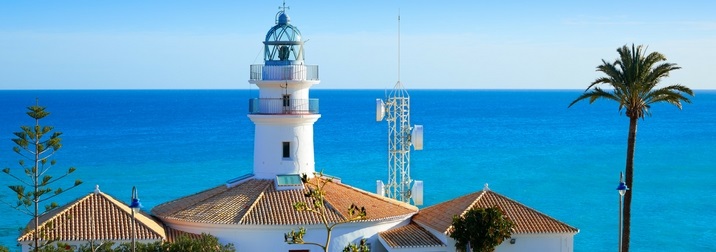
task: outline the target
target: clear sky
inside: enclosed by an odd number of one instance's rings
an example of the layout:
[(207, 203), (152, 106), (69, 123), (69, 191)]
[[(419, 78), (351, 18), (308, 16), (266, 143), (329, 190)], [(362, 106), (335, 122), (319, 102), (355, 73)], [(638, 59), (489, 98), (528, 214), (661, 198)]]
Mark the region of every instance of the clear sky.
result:
[[(611, 61), (617, 58), (616, 48), (631, 43), (648, 45), (648, 51), (658, 51), (683, 68), (672, 73), (663, 84), (681, 83), (695, 89), (716, 89), (716, 1), (648, 1), (634, 0), (624, 1), (397, 1), (374, 0), (352, 1), (288, 1), (290, 21), (301, 30), (306, 44), (306, 64), (319, 64), (322, 83), (315, 88), (336, 89), (391, 88), (398, 79), (398, 13), (401, 17), (400, 40), (400, 80), (408, 89), (441, 88), (497, 89), (508, 88), (531, 89), (583, 89), (600, 75), (594, 69), (603, 59)], [(0, 5), (0, 89), (248, 89), (249, 65), (262, 63), (262, 42), (266, 33), (272, 26), (281, 1), (238, 1), (234, 0), (190, 1), (3, 1)]]

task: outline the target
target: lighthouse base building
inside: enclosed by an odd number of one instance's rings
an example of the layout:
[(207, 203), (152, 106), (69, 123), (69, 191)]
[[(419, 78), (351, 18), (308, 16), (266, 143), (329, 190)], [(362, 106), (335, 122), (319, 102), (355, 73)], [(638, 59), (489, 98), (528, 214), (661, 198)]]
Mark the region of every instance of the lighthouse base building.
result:
[[(284, 234), (299, 227), (305, 227), (307, 231), (304, 240), (323, 244), (326, 239), (326, 229), (320, 216), (311, 212), (299, 212), (294, 209), (293, 204), (297, 202), (312, 204), (305, 195), (309, 190), (302, 185), (288, 185), (286, 189), (278, 180), (259, 179), (251, 177), (230, 185), (223, 185), (155, 207), (151, 212), (163, 220), (167, 225), (189, 233), (209, 233), (218, 237), (221, 242), (234, 244), (238, 251), (319, 251), (319, 247), (312, 245), (287, 244), (284, 240)], [(378, 243), (377, 237), (380, 232), (406, 225), (410, 222), (410, 218), (418, 211), (416, 207), (345, 185), (336, 180), (324, 187), (327, 212), (327, 218), (330, 223), (343, 222), (349, 218), (347, 211), (352, 204), (366, 207), (367, 219), (338, 225), (332, 232), (330, 251), (340, 251), (350, 243), (358, 243), (365, 238), (372, 246)], [(325, 178), (314, 177), (313, 181)]]

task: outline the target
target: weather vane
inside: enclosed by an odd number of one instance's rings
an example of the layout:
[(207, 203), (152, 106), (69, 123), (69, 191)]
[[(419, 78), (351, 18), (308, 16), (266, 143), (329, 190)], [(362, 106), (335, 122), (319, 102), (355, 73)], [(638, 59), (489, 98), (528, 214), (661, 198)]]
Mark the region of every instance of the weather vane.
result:
[(285, 12), (286, 9), (290, 9), (290, 6), (286, 6), (285, 1), (285, 0), (283, 1), (283, 5), (278, 7), (281, 11), (281, 12)]

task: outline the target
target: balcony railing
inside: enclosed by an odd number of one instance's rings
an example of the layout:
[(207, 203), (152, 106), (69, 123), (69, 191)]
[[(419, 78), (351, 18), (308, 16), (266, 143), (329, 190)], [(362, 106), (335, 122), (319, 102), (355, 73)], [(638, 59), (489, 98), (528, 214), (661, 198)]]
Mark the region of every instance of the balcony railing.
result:
[(254, 98), (249, 100), (249, 114), (319, 114), (319, 104), (318, 99), (293, 99), (271, 98)]
[(319, 80), (318, 65), (271, 65), (255, 64), (250, 66), (250, 80), (254, 81), (257, 80)]

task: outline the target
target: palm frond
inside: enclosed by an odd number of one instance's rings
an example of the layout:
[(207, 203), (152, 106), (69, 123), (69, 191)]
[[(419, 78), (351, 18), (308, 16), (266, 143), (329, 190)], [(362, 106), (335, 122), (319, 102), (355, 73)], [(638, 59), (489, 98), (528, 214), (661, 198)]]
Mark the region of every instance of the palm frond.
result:
[(613, 94), (606, 91), (598, 87), (596, 87), (592, 89), (587, 91), (572, 102), (568, 107), (570, 107), (582, 100), (589, 99), (590, 104), (599, 99), (603, 99), (614, 100), (619, 101), (619, 98)]
[[(601, 64), (595, 70), (605, 74), (592, 82), (582, 94), (569, 105), (570, 107), (582, 100), (589, 99), (590, 104), (597, 100), (602, 99), (615, 100), (619, 105), (619, 111), (626, 111), (627, 117), (642, 118), (646, 115), (650, 115), (650, 105), (654, 103), (665, 102), (681, 108), (681, 102), (691, 103), (685, 94), (693, 96), (693, 91), (682, 85), (673, 85), (662, 88), (656, 87), (664, 77), (668, 77), (671, 71), (681, 69), (677, 64), (665, 62), (666, 57), (657, 51), (646, 54), (646, 47), (642, 45), (627, 45), (617, 48), (618, 58), (611, 63), (603, 59)], [(599, 85), (608, 85), (614, 89), (611, 93), (601, 89)]]

